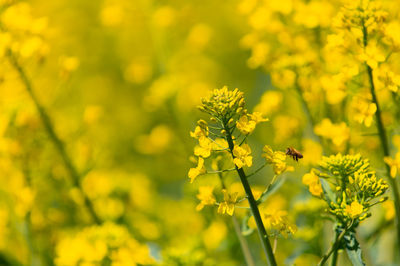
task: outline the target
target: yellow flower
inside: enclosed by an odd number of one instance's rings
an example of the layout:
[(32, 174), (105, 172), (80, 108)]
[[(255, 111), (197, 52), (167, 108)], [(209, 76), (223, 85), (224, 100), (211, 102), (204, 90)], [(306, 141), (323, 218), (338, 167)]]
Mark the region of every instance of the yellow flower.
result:
[(208, 135), (208, 128), (205, 129), (199, 126), (197, 126), (194, 131), (195, 132), (190, 132), (190, 136), (196, 139), (200, 139), (202, 137), (207, 137)]
[(394, 135), (392, 139), (394, 146), (398, 149), (396, 150), (400, 150), (400, 135)]
[(321, 184), (318, 182), (314, 183), (313, 183), (309, 185), (309, 190), (312, 195), (316, 196), (320, 196), (323, 192)]
[(326, 118), (325, 117), (319, 124), (315, 126), (314, 130), (316, 134), (325, 138), (330, 139), (333, 143), (334, 145), (339, 147), (347, 141), (350, 137), (350, 130), (347, 125), (343, 122), (338, 124), (333, 124), (330, 119)]
[(337, 104), (341, 102), (346, 96), (345, 76), (341, 73), (340, 73), (336, 75), (325, 75), (321, 77), (320, 81), (323, 89), (325, 89), (327, 102), (331, 104)]
[(264, 153), (264, 154), (261, 156), (265, 158), (267, 163), (273, 165), (273, 168), (276, 175), (278, 175), (286, 171), (292, 171), (295, 169), (292, 167), (287, 165), (285, 161), (286, 159), (286, 154), (280, 151), (273, 151), (272, 148), (266, 145), (263, 149)]
[(233, 160), (234, 164), (239, 168), (241, 168), (244, 166), (252, 167), (252, 161), (251, 150), (249, 146), (250, 145), (244, 144), (241, 146), (236, 145), (233, 150), (234, 159)]
[(317, 142), (310, 139), (303, 139), (301, 143), (302, 143), (303, 151), (302, 150), (303, 158), (303, 163), (308, 164), (315, 164), (321, 159), (322, 155), (322, 148), (321, 144)]
[(228, 231), (226, 223), (222, 220), (215, 220), (217, 221), (213, 221), (209, 227), (203, 231), (202, 236), (203, 241), (206, 248), (210, 250), (218, 248), (221, 243), (226, 237)]
[(363, 205), (362, 205), (356, 201), (353, 201), (350, 206), (348, 204), (346, 207), (346, 213), (352, 218), (354, 218), (358, 216), (363, 213)]
[(375, 71), (377, 78), (377, 86), (387, 89), (397, 94), (398, 88), (400, 85), (400, 75), (396, 74), (392, 71), (394, 69), (389, 65), (385, 64), (380, 66)]
[(226, 140), (222, 138), (216, 138), (213, 143), (213, 150), (217, 150), (228, 149), (229, 147), (229, 146)]
[(385, 201), (382, 205), (385, 210), (385, 219), (388, 221), (393, 220), (393, 219), (395, 216), (395, 212), (394, 201), (390, 200)]
[(384, 55), (376, 45), (377, 44), (370, 43), (365, 49), (365, 50), (360, 56), (360, 60), (364, 61), (373, 69), (377, 68), (379, 62), (383, 62), (385, 60), (385, 56)]
[(295, 84), (296, 78), (296, 74), (294, 71), (287, 69), (277, 69), (279, 70), (272, 71), (271, 74), (271, 81), (274, 86), (278, 88), (283, 89), (291, 88)]
[(262, 96), (259, 104), (255, 106), (254, 110), (266, 115), (272, 114), (274, 112), (278, 110), (282, 103), (283, 97), (282, 93), (279, 91), (266, 91)]
[(249, 119), (248, 115), (244, 115), (240, 117), (240, 119), (236, 122), (236, 126), (239, 131), (243, 134), (246, 135), (252, 133), (255, 128), (256, 124), (256, 122), (252, 120), (249, 120)]
[(206, 172), (205, 168), (204, 167), (204, 159), (202, 157), (198, 157), (198, 164), (196, 168), (190, 168), (188, 175), (188, 176), (191, 180), (190, 179), (190, 184), (191, 182), (192, 184), (196, 177)]
[(199, 193), (197, 196), (197, 197), (201, 202), (197, 205), (196, 210), (199, 211), (203, 209), (205, 205), (214, 205), (216, 202), (216, 200), (213, 194), (213, 191), (214, 187), (210, 186), (203, 186), (199, 187)]
[(313, 172), (312, 172), (304, 175), (302, 179), (302, 183), (308, 186), (309, 186), (309, 190), (312, 195), (317, 196), (317, 197), (321, 195), (323, 191), (318, 176)]
[(263, 117), (261, 112), (253, 112), (253, 114), (249, 114), (250, 117), (252, 121), (253, 121), (257, 124), (262, 122), (266, 122), (270, 120), (268, 118)]
[(165, 28), (170, 26), (175, 22), (177, 14), (176, 15), (177, 11), (175, 9), (169, 6), (162, 6), (156, 10), (155, 11), (153, 15), (153, 21), (155, 25), (161, 28)]
[(263, 222), (265, 223), (265, 227), (268, 229), (276, 230), (277, 231), (285, 237), (289, 234), (294, 234), (297, 230), (297, 229), (296, 225), (290, 222), (288, 218), (288, 214), (287, 211), (281, 210), (272, 210), (264, 213)]
[(397, 174), (397, 173), (400, 169), (400, 152), (397, 152), (395, 159), (394, 159), (390, 157), (385, 157), (384, 160), (386, 164), (390, 166), (390, 174), (392, 178), (395, 178)]
[(300, 126), (300, 122), (298, 118), (292, 116), (282, 115), (277, 115), (273, 121), (273, 125), (275, 134), (275, 141), (281, 143), (287, 140), (297, 133)]
[(235, 204), (237, 199), (238, 193), (236, 192), (229, 194), (226, 189), (223, 189), (222, 191), (224, 195), (224, 202), (222, 202), (219, 204), (218, 213), (222, 214), (226, 213), (232, 216), (234, 212)]
[(194, 154), (197, 156), (202, 156), (200, 157), (206, 158), (210, 156), (212, 151), (213, 145), (212, 141), (206, 137), (200, 137), (199, 140), (199, 145), (195, 146), (194, 150)]
[(252, 133), (258, 123), (268, 121), (268, 119), (262, 117), (262, 113), (258, 112), (254, 112), (253, 114), (246, 114), (240, 117), (240, 119), (236, 122), (236, 126), (242, 134), (246, 135)]
[(101, 10), (100, 17), (102, 24), (106, 26), (117, 26), (122, 23), (124, 15), (124, 10), (121, 6), (115, 5), (110, 5), (105, 7)]
[(79, 67), (80, 62), (78, 58), (74, 56), (63, 56), (59, 58), (60, 69), (61, 67), (60, 75), (64, 78), (66, 78), (74, 71)]
[(363, 100), (359, 100), (355, 102), (355, 111), (354, 118), (358, 123), (363, 124), (367, 127), (370, 127), (372, 123), (373, 119), (373, 117), (377, 109), (376, 104), (372, 103), (369, 103)]

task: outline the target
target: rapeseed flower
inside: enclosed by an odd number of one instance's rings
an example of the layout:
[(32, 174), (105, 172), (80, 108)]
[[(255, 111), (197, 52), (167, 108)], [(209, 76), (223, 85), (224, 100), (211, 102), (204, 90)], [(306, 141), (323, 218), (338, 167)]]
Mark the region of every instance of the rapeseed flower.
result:
[(390, 167), (390, 176), (393, 178), (395, 178), (398, 172), (399, 170), (400, 172), (400, 152), (397, 152), (396, 156), (395, 154), (395, 158), (387, 157), (384, 158), (385, 163)]
[(219, 202), (218, 213), (222, 214), (226, 214), (225, 213), (231, 216), (233, 215), (235, 207), (235, 204), (237, 200), (238, 193), (236, 192), (235, 192), (231, 194), (225, 189), (223, 189), (222, 192), (224, 196), (224, 201), (220, 203)]
[(252, 167), (252, 159), (250, 146), (246, 144), (241, 145), (243, 146), (238, 146), (236, 145), (233, 150), (233, 154), (234, 156), (233, 161), (235, 165), (239, 168), (241, 168), (244, 166)]
[(199, 193), (197, 196), (197, 197), (201, 202), (197, 205), (196, 210), (199, 211), (203, 209), (205, 205), (214, 205), (216, 202), (216, 200), (213, 194), (214, 187), (210, 186), (202, 186), (200, 187), (199, 188)]

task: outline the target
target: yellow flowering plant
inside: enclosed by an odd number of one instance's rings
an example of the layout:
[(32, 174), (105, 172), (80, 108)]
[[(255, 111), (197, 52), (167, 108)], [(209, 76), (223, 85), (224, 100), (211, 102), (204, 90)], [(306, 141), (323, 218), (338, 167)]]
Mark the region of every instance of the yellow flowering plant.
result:
[[(253, 166), (253, 155), (250, 147), (246, 142), (248, 135), (253, 132), (258, 123), (269, 121), (257, 112), (250, 114), (245, 107), (245, 101), (242, 93), (237, 89), (232, 91), (225, 87), (223, 88), (214, 90), (208, 98), (203, 98), (202, 103), (199, 107), (200, 110), (210, 115), (210, 124), (203, 120), (199, 120), (194, 132), (189, 133), (193, 138), (197, 139), (199, 143), (194, 149), (194, 155), (198, 157), (198, 166), (190, 169), (188, 175), (192, 183), (200, 174), (218, 174), (224, 187), (224, 183), (222, 173), (232, 171), (236, 171), (244, 188), (251, 212), (257, 227), (264, 251), (270, 265), (276, 265), (276, 263), (264, 223), (266, 221), (270, 221), (270, 214), (265, 214), (267, 218), (261, 216), (258, 205), (264, 201), (277, 177), (284, 172), (293, 170), (293, 167), (286, 165), (286, 154), (279, 151), (273, 151), (269, 146), (265, 146), (263, 156), (266, 160), (266, 163), (257, 169), (253, 174), (260, 171), (265, 165), (272, 165), (275, 175), (270, 184), (256, 201), (252, 190), (248, 181), (248, 177), (252, 174), (246, 174), (244, 169), (249, 168)], [(200, 192), (198, 196), (201, 201), (197, 208), (201, 209), (206, 205), (218, 205), (218, 213), (234, 215), (235, 206), (238, 202), (238, 196), (237, 192), (230, 193), (226, 188), (222, 189), (223, 197), (223, 201), (217, 203), (209, 187), (200, 187)], [(219, 154), (218, 160), (223, 156), (231, 161), (232, 168), (213, 171), (208, 171), (204, 169), (204, 159), (209, 157), (213, 154)], [(286, 220), (282, 214), (281, 217), (270, 222), (274, 227), (283, 226), (279, 231), (286, 234), (286, 226), (283, 225)], [(288, 232), (295, 232), (291, 228)]]
[[(152, 265), (272, 265), (399, 265), (400, 213), (399, 173), (400, 169), (400, 6), (396, 0), (254, 0), (224, 1), (147, 0), (127, 1), (122, 0), (90, 1), (0, 0), (0, 265), (111, 265), (115, 266)], [(245, 90), (212, 89), (221, 85), (222, 80)], [(196, 108), (201, 98), (200, 115)]]
[(389, 187), (387, 183), (381, 179), (377, 178), (375, 171), (370, 170), (370, 164), (368, 160), (362, 158), (360, 154), (354, 155), (344, 155), (339, 154), (328, 157), (323, 157), (320, 163), (320, 170), (313, 169), (309, 174), (304, 175), (303, 179), (303, 183), (309, 186), (309, 190), (312, 195), (320, 198), (327, 202), (327, 211), (334, 216), (336, 223), (335, 231), (336, 233), (335, 242), (332, 247), (323, 257), (320, 262), (320, 265), (324, 264), (333, 252), (332, 261), (337, 261), (338, 250), (345, 249), (354, 265), (364, 265), (361, 255), (361, 249), (355, 237), (355, 233), (359, 224), (367, 218), (371, 216), (370, 208), (375, 205), (385, 201), (388, 197), (378, 198), (386, 192)]

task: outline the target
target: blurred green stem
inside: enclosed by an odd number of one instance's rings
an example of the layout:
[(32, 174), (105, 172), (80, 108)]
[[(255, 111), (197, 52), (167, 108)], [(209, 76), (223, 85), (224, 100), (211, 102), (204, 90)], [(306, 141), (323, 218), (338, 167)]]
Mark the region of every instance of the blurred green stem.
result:
[[(238, 238), (247, 266), (254, 266), (255, 264), (249, 248), (247, 240), (244, 237), (241, 231), (240, 226), (235, 215), (232, 215), (232, 220), (235, 232)], [(227, 189), (226, 188), (225, 184), (223, 180), (222, 172), (218, 172), (218, 175), (220, 179), (221, 185), (223, 189)]]
[[(243, 169), (244, 168), (239, 168), (235, 165), (236, 170), (240, 178), (242, 184), (246, 193), (249, 204), (257, 226), (258, 232), (263, 248), (265, 254), (267, 258), (268, 264), (271, 266), (277, 266), (276, 262), (268, 236), (265, 228), (263, 224), (261, 216), (258, 208), (257, 203), (254, 198), (251, 188), (248, 182), (247, 177)], [(226, 139), (228, 143), (231, 155), (234, 159), (233, 151), (234, 145), (231, 133), (227, 121), (223, 126), (226, 131)]]
[[(376, 91), (373, 76), (373, 71), (371, 67), (366, 63), (365, 64), (368, 76), (370, 88), (370, 92), (372, 96), (372, 101), (376, 106), (375, 118), (380, 140), (384, 155), (384, 157), (390, 156), (389, 145), (385, 128), (383, 124), (381, 112), (379, 103), (376, 95)], [(397, 232), (397, 240), (400, 244), (400, 197), (398, 187), (396, 182), (394, 178), (391, 178), (390, 173), (390, 166), (384, 163), (386, 168), (388, 179), (392, 189), (394, 198), (394, 202), (396, 213), (396, 219), (395, 223)], [(365, 49), (368, 44), (368, 31), (363, 21), (362, 27), (363, 35), (363, 43)]]
[[(377, 109), (375, 114), (378, 131), (380, 140), (384, 155), (384, 157), (390, 156), (389, 146), (387, 138), (386, 131), (383, 125), (380, 108), (377, 97), (375, 91), (375, 87), (373, 79), (373, 71), (370, 66), (366, 65), (368, 75), (370, 84), (370, 89), (372, 97), (372, 102), (376, 104)], [(392, 189), (394, 198), (394, 202), (396, 213), (396, 222), (395, 222), (397, 230), (397, 236), (398, 244), (400, 241), (400, 197), (398, 187), (396, 182), (394, 178), (391, 178), (390, 173), (390, 166), (385, 163), (388, 179)]]
[[(331, 261), (330, 266), (335, 266), (337, 265), (338, 253), (338, 249), (336, 248), (333, 253), (332, 256), (332, 257)], [(337, 242), (339, 237), (339, 235), (337, 231), (335, 230), (336, 231), (335, 236), (335, 242)]]
[[(340, 243), (344, 237), (347, 231), (347, 230), (348, 229), (344, 230), (337, 236), (335, 241), (334, 243), (328, 251), (322, 258), (320, 262), (319, 261), (318, 266), (320, 266), (324, 265), (329, 258), (332, 253), (336, 253), (336, 258), (334, 257), (333, 257), (332, 261), (335, 260), (335, 264), (330, 264), (332, 265), (336, 265), (337, 255), (337, 252), (340, 245)], [(335, 254), (334, 255), (335, 257)]]
[(100, 224), (101, 222), (94, 209), (92, 202), (84, 192), (80, 180), (80, 176), (77, 171), (66, 151), (64, 144), (55, 132), (54, 127), (49, 116), (43, 106), (41, 105), (34, 92), (32, 84), (14, 54), (8, 49), (7, 54), (10, 62), (15, 69), (18, 73), (24, 85), (36, 108), (38, 112), (44, 126), (51, 140), (59, 153), (66, 168), (72, 180), (74, 186), (78, 188), (83, 196), (85, 205), (95, 223)]
[(314, 127), (316, 123), (313, 117), (312, 116), (311, 111), (303, 95), (303, 93), (301, 89), (301, 87), (298, 81), (298, 77), (296, 76), (294, 85), (297, 92), (299, 96), (303, 109), (305, 112), (309, 122), (309, 124), (311, 127), (311, 131), (315, 139), (317, 139), (320, 144), (322, 145), (322, 141), (320, 137), (314, 133)]
[(247, 266), (254, 266), (255, 264), (248, 245), (247, 241), (242, 234), (239, 223), (236, 217), (237, 216), (232, 216), (232, 220), (235, 231), (240, 243), (242, 250), (246, 263)]

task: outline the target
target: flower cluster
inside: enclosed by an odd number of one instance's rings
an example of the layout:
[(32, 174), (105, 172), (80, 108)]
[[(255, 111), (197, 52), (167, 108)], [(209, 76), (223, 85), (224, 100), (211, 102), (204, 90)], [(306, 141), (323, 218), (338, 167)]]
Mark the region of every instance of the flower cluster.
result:
[(205, 112), (214, 117), (223, 121), (228, 121), (233, 118), (237, 115), (242, 116), (240, 115), (246, 114), (246, 110), (244, 108), (245, 101), (243, 97), (243, 93), (236, 89), (232, 91), (228, 90), (227, 86), (225, 86), (221, 89), (215, 89), (210, 96), (210, 97), (202, 99), (202, 105), (198, 107), (201, 111)]
[[(189, 134), (199, 142), (194, 149), (194, 155), (198, 157), (197, 162), (197, 167), (189, 169), (189, 177), (192, 181), (198, 176), (207, 172), (204, 166), (204, 158), (208, 158), (214, 153), (221, 153), (226, 154), (231, 148), (232, 156), (232, 162), (236, 167), (241, 168), (245, 166), (252, 167), (252, 160), (251, 149), (249, 145), (243, 142), (247, 136), (255, 129), (256, 125), (262, 122), (269, 121), (262, 117), (261, 113), (255, 112), (250, 115), (245, 108), (245, 101), (243, 97), (243, 93), (237, 89), (230, 91), (226, 86), (221, 89), (214, 90), (208, 98), (202, 98), (202, 105), (198, 108), (211, 116), (210, 121), (213, 125), (209, 126), (205, 120), (199, 120), (194, 131)], [(238, 144), (234, 141), (235, 137), (232, 134), (237, 128), (243, 137), (242, 143)], [(226, 137), (229, 135), (233, 138), (232, 147), (229, 147)]]
[(55, 261), (55, 265), (101, 264), (111, 259), (114, 265), (124, 265), (151, 264), (155, 261), (150, 257), (149, 248), (145, 245), (141, 244), (131, 236), (126, 228), (112, 223), (106, 223), (100, 226), (87, 227), (73, 236), (64, 238), (57, 244), (56, 249), (57, 257)]
[[(351, 221), (361, 221), (370, 215), (369, 211), (370, 207), (380, 202), (383, 202), (386, 198), (373, 202), (372, 201), (385, 193), (388, 188), (387, 183), (381, 179), (377, 178), (375, 172), (370, 169), (370, 165), (368, 160), (362, 158), (360, 154), (354, 155), (344, 155), (339, 154), (328, 157), (324, 157), (320, 163), (321, 171), (314, 170), (313, 172), (303, 177), (303, 182), (306, 183), (310, 180), (312, 176), (326, 179), (335, 186), (331, 188), (327, 185), (323, 187), (324, 191), (324, 198), (329, 205), (329, 211), (334, 214), (340, 223), (344, 225)], [(332, 189), (332, 193), (328, 192)], [(314, 195), (318, 193), (311, 193)]]
[(382, 9), (382, 5), (380, 2), (372, 0), (367, 0), (365, 1), (350, 1), (345, 4), (342, 8), (340, 12), (335, 19), (335, 23), (337, 27), (343, 28), (348, 30), (366, 28), (370, 31), (379, 30), (389, 14), (386, 11)]
[[(243, 186), (250, 186), (247, 182), (243, 183), (243, 179), (247, 179), (246, 174), (243, 169), (253, 167), (253, 157), (250, 145), (246, 143), (247, 138), (259, 123), (269, 121), (258, 112), (250, 113), (245, 109), (245, 101), (243, 97), (243, 93), (236, 89), (231, 91), (224, 87), (222, 89), (214, 90), (208, 98), (203, 98), (199, 109), (211, 116), (209, 121), (199, 120), (195, 129), (190, 135), (199, 141), (194, 150), (194, 154), (197, 158), (197, 166), (189, 170), (189, 177), (192, 183), (199, 175), (208, 174), (218, 174), (222, 188), (218, 196), (214, 196), (214, 185), (200, 186), (197, 197), (200, 201), (196, 209), (201, 210), (206, 206), (218, 206), (218, 213), (223, 214), (234, 215), (235, 207), (246, 198), (239, 198), (238, 191), (226, 188), (225, 181), (225, 173), (237, 171)], [(268, 188), (262, 193), (257, 193), (257, 200), (246, 190), (247, 198), (251, 198), (248, 204), (253, 204), (253, 208), (258, 208), (257, 205), (265, 201), (265, 195), (275, 181), (277, 176), (287, 171), (292, 171), (294, 168), (286, 163), (287, 155), (281, 151), (273, 151), (271, 147), (265, 146), (263, 156), (266, 160), (265, 164), (260, 167), (257, 172), (267, 165), (271, 165), (275, 174)], [(277, 210), (263, 209), (258, 219), (262, 220), (268, 230), (285, 236), (296, 231), (296, 226), (290, 222), (288, 213), (281, 209)], [(212, 171), (207, 170), (208, 164), (204, 159), (211, 159), (210, 167)], [(255, 228), (254, 217), (251, 217)]]
[(296, 225), (291, 222), (288, 217), (289, 217), (287, 211), (280, 210), (278, 211), (272, 210), (274, 211), (268, 212), (264, 212), (264, 217), (263, 221), (265, 221), (266, 227), (269, 229), (274, 230), (279, 233), (286, 237), (290, 234), (295, 234), (297, 230), (297, 229)]
[(314, 130), (316, 134), (325, 138), (332, 141), (333, 144), (337, 147), (341, 147), (350, 137), (350, 130), (348, 126), (344, 122), (337, 124), (332, 123), (330, 119), (327, 118), (322, 120), (319, 124), (315, 126)]
[(29, 4), (25, 2), (18, 2), (1, 7), (1, 15), (0, 48), (0, 57), (10, 50), (15, 54), (20, 56), (23, 58), (30, 58), (33, 56), (39, 56), (39, 59), (48, 52), (48, 47), (43, 39), (43, 35), (47, 28), (47, 17), (37, 18), (33, 17), (31, 13), (31, 8)]

